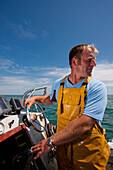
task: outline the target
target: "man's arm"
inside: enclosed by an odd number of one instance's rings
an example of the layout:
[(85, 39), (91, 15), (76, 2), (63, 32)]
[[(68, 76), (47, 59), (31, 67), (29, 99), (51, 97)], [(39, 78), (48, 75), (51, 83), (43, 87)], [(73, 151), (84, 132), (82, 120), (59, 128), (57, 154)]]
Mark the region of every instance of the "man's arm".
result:
[[(95, 119), (92, 118), (88, 116), (84, 115), (82, 115), (82, 116), (76, 119), (75, 119), (68, 124), (64, 129), (58, 132), (51, 137), (53, 144), (57, 146), (58, 145), (64, 144), (70, 142), (74, 141), (75, 140), (82, 135), (90, 130), (95, 122)], [(38, 144), (31, 148), (32, 149), (32, 153), (37, 153), (37, 154), (34, 159), (36, 159), (42, 155), (43, 154), (48, 152), (52, 149), (51, 147), (47, 145), (47, 139), (46, 139), (42, 141), (38, 143)]]
[(26, 107), (28, 103), (29, 107), (28, 105), (29, 109), (30, 109), (30, 108), (34, 103), (36, 101), (45, 105), (50, 105), (55, 103), (56, 102), (52, 102), (50, 99), (50, 95), (47, 95), (43, 96), (35, 96), (25, 99), (24, 106)]
[(75, 140), (82, 135), (87, 132), (90, 131), (90, 130), (95, 122), (95, 119), (92, 118), (88, 116), (84, 115), (82, 115), (82, 116), (73, 120), (62, 130), (55, 134), (53, 134), (55, 135), (51, 137), (52, 140), (54, 145), (60, 145), (65, 143), (72, 142), (74, 140)]

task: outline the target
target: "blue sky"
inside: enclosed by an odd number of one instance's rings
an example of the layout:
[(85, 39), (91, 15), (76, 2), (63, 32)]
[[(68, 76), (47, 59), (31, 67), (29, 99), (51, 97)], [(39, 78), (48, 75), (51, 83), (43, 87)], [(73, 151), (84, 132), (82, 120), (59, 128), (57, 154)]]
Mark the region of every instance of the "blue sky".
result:
[(48, 93), (50, 93), (52, 84), (55, 79), (62, 77), (70, 72), (68, 61), (68, 53), (71, 48), (76, 45), (83, 43), (94, 44), (99, 51), (99, 55), (97, 57), (97, 65), (93, 73), (94, 77), (98, 79), (106, 84), (108, 90), (108, 94), (113, 94), (113, 0), (44, 0), (0, 0), (0, 94), (23, 94), (27, 90), (35, 87), (48, 86)]

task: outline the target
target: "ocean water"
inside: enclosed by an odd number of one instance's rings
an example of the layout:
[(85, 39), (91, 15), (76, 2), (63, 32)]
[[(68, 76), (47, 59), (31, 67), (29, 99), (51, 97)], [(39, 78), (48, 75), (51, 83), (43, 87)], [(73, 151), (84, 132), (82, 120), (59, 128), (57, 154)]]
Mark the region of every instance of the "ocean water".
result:
[(107, 136), (107, 141), (111, 142), (112, 140), (113, 142), (113, 95), (108, 95), (107, 98), (108, 98), (107, 102), (107, 106), (105, 111), (104, 116), (102, 123), (102, 127), (105, 128)]
[[(107, 141), (109, 142), (113, 141), (113, 95), (108, 95), (108, 99), (107, 106), (105, 111), (104, 116), (102, 123), (102, 127), (106, 130), (107, 136)], [(46, 106), (40, 104), (41, 106), (45, 108), (45, 111), (44, 112), (46, 116), (49, 120), (51, 122), (55, 124), (56, 126), (57, 122), (57, 116), (55, 114), (57, 110), (57, 104)], [(8, 100), (6, 101), (10, 101), (10, 98), (13, 97), (18, 98), (22, 98), (22, 96), (20, 95), (15, 95), (17, 96), (13, 95), (14, 96), (10, 95), (4, 95), (4, 97)]]

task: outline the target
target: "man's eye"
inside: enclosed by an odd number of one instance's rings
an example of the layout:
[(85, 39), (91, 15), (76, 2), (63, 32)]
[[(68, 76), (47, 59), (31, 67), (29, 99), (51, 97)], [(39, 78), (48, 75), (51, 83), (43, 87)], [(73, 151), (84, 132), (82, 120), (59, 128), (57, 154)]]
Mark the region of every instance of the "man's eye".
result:
[(90, 62), (93, 60), (91, 58), (87, 60)]

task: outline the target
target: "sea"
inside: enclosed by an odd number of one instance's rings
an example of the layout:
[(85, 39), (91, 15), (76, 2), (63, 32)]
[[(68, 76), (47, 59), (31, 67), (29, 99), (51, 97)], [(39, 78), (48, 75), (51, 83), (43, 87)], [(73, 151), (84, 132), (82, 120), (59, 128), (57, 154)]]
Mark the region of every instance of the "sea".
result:
[[(107, 98), (108, 98), (107, 102), (107, 106), (105, 111), (104, 116), (102, 123), (102, 127), (105, 129), (107, 136), (107, 141), (109, 142), (113, 142), (113, 95), (108, 95)], [(44, 112), (49, 121), (55, 124), (56, 126), (57, 124), (57, 116), (55, 114), (57, 110), (57, 104), (52, 104), (54, 105), (44, 106), (46, 105), (41, 105), (43, 109), (44, 108), (45, 111)], [(10, 98), (22, 98), (22, 96), (20, 95), (4, 95), (4, 96), (8, 102), (9, 100), (10, 102)]]

